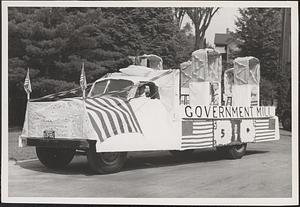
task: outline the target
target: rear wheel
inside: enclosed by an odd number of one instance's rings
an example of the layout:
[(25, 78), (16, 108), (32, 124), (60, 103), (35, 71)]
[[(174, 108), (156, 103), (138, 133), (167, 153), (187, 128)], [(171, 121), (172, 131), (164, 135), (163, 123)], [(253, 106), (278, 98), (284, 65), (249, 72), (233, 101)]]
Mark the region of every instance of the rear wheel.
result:
[(94, 146), (92, 148), (88, 150), (87, 157), (90, 166), (93, 171), (100, 174), (113, 173), (118, 172), (121, 170), (125, 163), (127, 158), (127, 152), (107, 152), (97, 153)]
[(49, 168), (54, 169), (59, 169), (64, 167), (70, 163), (74, 156), (76, 151), (75, 149), (59, 148), (52, 148), (40, 147), (36, 147), (36, 153), (38, 158), (42, 164)]
[(218, 153), (223, 156), (227, 158), (234, 159), (238, 159), (242, 158), (245, 154), (246, 152), (247, 145), (246, 143), (242, 143), (244, 144), (235, 145), (220, 147), (217, 148)]
[(232, 159), (239, 159), (243, 157), (245, 155), (246, 151), (247, 144), (245, 142), (244, 144), (229, 146), (228, 151), (228, 157)]

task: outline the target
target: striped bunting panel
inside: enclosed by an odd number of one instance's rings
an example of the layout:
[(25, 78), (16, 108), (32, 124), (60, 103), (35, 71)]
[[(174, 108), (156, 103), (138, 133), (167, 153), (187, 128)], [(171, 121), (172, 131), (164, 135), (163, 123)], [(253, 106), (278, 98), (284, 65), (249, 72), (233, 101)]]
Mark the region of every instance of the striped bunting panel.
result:
[(214, 142), (213, 133), (213, 121), (209, 120), (189, 120), (187, 121), (183, 120), (182, 123), (182, 129), (181, 148), (182, 150), (186, 149), (201, 148), (208, 148), (213, 147), (213, 140)]
[(275, 140), (275, 119), (256, 119), (254, 124), (255, 128), (255, 142), (259, 142)]
[(128, 133), (142, 133), (140, 126), (134, 112), (133, 111), (131, 106), (127, 100), (119, 98), (111, 97), (102, 97), (100, 98), (90, 98), (86, 99), (86, 107), (91, 123), (101, 142), (108, 138), (119, 134)]

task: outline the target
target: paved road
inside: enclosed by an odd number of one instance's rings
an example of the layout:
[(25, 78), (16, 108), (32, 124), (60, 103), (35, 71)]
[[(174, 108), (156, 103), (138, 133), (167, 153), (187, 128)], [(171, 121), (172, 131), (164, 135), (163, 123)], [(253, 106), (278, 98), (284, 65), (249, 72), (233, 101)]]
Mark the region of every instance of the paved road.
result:
[(226, 160), (218, 158), (215, 152), (209, 151), (196, 151), (192, 157), (185, 161), (177, 161), (167, 152), (130, 153), (128, 162), (124, 170), (116, 174), (104, 175), (93, 175), (88, 166), (85, 156), (76, 156), (72, 162), (66, 169), (57, 171), (49, 170), (42, 166), (37, 160), (27, 161), (16, 163), (12, 161), (9, 162), (9, 196), (36, 197), (36, 196), (49, 197), (130, 197), (161, 197), (178, 198), (182, 197), (199, 198), (220, 197), (218, 198), (231, 197), (291, 197), (291, 187), (292, 183), (291, 166), (291, 133), (285, 131), (281, 131), (281, 139), (276, 142), (249, 144), (247, 153), (241, 160)]

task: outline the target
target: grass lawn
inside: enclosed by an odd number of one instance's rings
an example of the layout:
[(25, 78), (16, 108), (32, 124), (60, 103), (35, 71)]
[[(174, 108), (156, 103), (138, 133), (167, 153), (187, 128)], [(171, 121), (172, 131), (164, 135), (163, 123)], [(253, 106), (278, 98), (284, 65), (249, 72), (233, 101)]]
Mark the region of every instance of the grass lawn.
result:
[(23, 160), (36, 158), (35, 147), (24, 147), (22, 148), (18, 147), (18, 138), (21, 133), (21, 129), (13, 128), (15, 129), (10, 129), (8, 135), (8, 155), (9, 159), (14, 160)]

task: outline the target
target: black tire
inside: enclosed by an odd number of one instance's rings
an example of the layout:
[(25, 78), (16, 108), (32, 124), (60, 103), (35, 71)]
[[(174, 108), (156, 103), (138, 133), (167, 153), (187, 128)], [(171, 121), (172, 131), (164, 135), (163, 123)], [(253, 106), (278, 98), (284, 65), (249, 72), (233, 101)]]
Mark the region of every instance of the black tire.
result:
[(244, 143), (239, 145), (228, 146), (228, 157), (231, 159), (238, 159), (242, 158), (245, 155), (246, 151), (247, 145), (248, 144)]
[(291, 128), (291, 118), (289, 117), (284, 117), (282, 120), (282, 125), (285, 130), (289, 130), (290, 132)]
[(77, 149), (58, 148), (52, 148), (40, 147), (36, 147), (36, 153), (38, 158), (42, 164), (51, 169), (60, 169), (68, 165), (72, 160), (75, 154), (76, 150)]
[(220, 147), (217, 147), (217, 152), (218, 152), (220, 156), (231, 159), (239, 159), (243, 157), (245, 155), (246, 151), (247, 144), (245, 143), (237, 145), (232, 145)]
[(127, 157), (127, 152), (109, 152), (97, 153), (95, 149), (95, 147), (90, 147), (92, 148), (88, 150), (87, 157), (90, 168), (95, 172), (99, 174), (115, 173), (120, 171), (124, 165), (126, 161)]
[(177, 150), (171, 150), (169, 151), (172, 155), (178, 159), (184, 159), (189, 157), (193, 154), (194, 150), (195, 149), (188, 149), (190, 150), (185, 150), (181, 151)]

